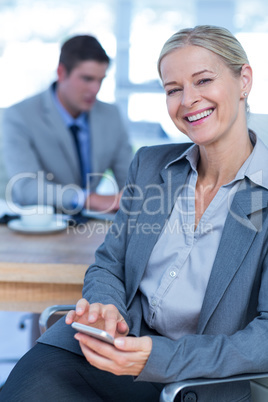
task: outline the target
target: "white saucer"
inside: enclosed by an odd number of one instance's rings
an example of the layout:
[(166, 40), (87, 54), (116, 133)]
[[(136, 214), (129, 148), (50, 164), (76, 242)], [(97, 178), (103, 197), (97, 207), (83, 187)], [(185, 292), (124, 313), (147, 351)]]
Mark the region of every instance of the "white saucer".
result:
[(9, 228), (15, 231), (24, 233), (35, 234), (52, 233), (62, 231), (67, 228), (68, 224), (66, 221), (56, 222), (58, 221), (52, 221), (51, 224), (45, 227), (44, 226), (40, 227), (32, 227), (23, 225), (20, 219), (14, 219), (10, 221), (9, 221), (7, 225)]

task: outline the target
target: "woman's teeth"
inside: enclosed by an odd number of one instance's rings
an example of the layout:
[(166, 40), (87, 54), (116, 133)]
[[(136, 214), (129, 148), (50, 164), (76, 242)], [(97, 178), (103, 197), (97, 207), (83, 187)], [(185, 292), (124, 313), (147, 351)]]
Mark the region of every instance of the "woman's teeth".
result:
[(195, 121), (199, 120), (210, 115), (213, 111), (213, 109), (208, 109), (210, 110), (207, 110), (201, 113), (199, 113), (195, 115), (189, 116), (187, 117), (188, 121), (192, 122)]

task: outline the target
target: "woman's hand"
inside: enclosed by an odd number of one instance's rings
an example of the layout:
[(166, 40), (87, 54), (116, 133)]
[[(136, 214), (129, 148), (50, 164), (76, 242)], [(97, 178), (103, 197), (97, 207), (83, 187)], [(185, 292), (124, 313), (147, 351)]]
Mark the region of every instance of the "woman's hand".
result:
[(135, 338), (136, 337), (118, 337), (115, 341), (114, 346), (108, 344), (81, 333), (75, 334), (75, 338), (79, 341), (82, 352), (89, 363), (99, 369), (110, 372), (116, 375), (127, 375), (138, 376), (143, 369), (150, 355), (152, 347), (152, 342), (151, 338), (147, 336)]
[(119, 336), (123, 336), (127, 335), (129, 330), (128, 326), (123, 317), (119, 312), (117, 308), (113, 305), (105, 305), (98, 303), (89, 304), (86, 299), (80, 299), (76, 305), (76, 310), (69, 311), (67, 315), (65, 320), (66, 324), (72, 324), (73, 321), (92, 326), (106, 331), (115, 338)]
[(79, 341), (81, 349), (87, 360), (90, 364), (102, 370), (111, 372), (116, 375), (131, 375), (135, 376), (139, 375), (148, 360), (152, 347), (152, 341), (150, 337), (146, 336), (137, 338), (133, 337), (127, 337), (129, 329), (124, 319), (115, 306), (111, 305), (105, 305), (98, 303), (89, 304), (86, 299), (81, 299), (77, 302), (76, 309), (69, 312), (66, 317), (66, 323), (70, 324), (75, 321), (101, 329), (106, 331), (116, 338), (114, 344), (114, 346), (79, 332), (75, 334), (75, 338)]

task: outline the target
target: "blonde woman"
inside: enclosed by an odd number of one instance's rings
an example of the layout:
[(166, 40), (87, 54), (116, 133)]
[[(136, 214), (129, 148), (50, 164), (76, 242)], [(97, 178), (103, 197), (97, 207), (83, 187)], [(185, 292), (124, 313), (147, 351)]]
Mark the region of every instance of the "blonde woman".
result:
[[(69, 312), (66, 318), (53, 326), (41, 338), (37, 346), (19, 362), (0, 395), (0, 400), (33, 401), (157, 401), (164, 384), (189, 378), (208, 377), (225, 377), (246, 372), (262, 372), (268, 370), (268, 257), (267, 252), (268, 150), (256, 135), (247, 129), (247, 101), (252, 85), (252, 70), (242, 46), (228, 30), (219, 27), (199, 26), (192, 29), (181, 30), (170, 38), (164, 46), (159, 59), (158, 68), (166, 95), (168, 112), (176, 127), (192, 141), (185, 144), (172, 144), (140, 149), (131, 166), (120, 209), (103, 245), (97, 250), (95, 262), (86, 273), (82, 299), (77, 302), (76, 311)], [(181, 395), (182, 401), (215, 402), (251, 401), (250, 388), (247, 382), (193, 388)], [(70, 324), (74, 321), (104, 329), (117, 339), (110, 345), (81, 333), (75, 333)], [(10, 394), (14, 399), (4, 399)]]

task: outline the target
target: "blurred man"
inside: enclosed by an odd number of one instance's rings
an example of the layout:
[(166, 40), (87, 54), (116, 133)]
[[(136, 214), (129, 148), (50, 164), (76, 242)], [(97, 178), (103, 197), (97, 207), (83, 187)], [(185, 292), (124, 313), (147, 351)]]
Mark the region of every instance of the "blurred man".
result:
[[(118, 209), (120, 195), (119, 191), (124, 185), (129, 165), (132, 158), (132, 152), (126, 131), (116, 106), (98, 101), (96, 98), (110, 63), (110, 59), (96, 38), (86, 35), (80, 35), (67, 40), (62, 46), (57, 71), (57, 80), (45, 91), (8, 108), (3, 115), (4, 156), (7, 173), (10, 179), (8, 190), (12, 195), (12, 200), (21, 204), (51, 204), (66, 213), (78, 212), (83, 207), (102, 211)], [(107, 168), (112, 171), (115, 179), (112, 183), (115, 195), (101, 195), (96, 193), (96, 189)]]

